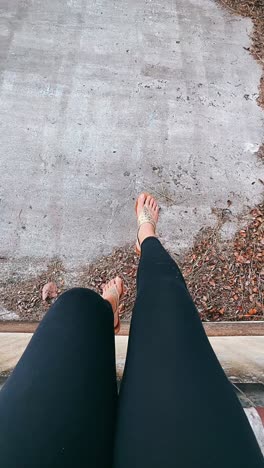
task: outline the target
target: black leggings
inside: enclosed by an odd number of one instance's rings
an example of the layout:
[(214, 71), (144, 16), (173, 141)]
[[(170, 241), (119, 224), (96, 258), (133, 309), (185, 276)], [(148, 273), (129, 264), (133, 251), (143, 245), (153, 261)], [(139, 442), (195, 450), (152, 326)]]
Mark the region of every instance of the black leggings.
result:
[(110, 304), (93, 291), (79, 288), (64, 293), (51, 308), (41, 323), (11, 376), (0, 393), (0, 468), (82, 467), (96, 468), (264, 468), (263, 457), (243, 410), (211, 347), (183, 278), (177, 266), (156, 238), (148, 238), (143, 243), (137, 282), (138, 291), (132, 319), (126, 364), (119, 399), (117, 395), (113, 315)]

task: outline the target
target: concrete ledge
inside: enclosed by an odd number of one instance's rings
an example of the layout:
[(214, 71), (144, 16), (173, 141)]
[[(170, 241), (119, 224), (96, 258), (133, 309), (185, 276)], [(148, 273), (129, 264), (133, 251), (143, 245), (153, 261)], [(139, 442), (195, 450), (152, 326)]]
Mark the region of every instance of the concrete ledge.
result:
[(16, 364), (20, 358), (29, 342), (33, 334), (25, 333), (0, 333), (0, 374), (8, 371), (14, 368)]
[[(211, 337), (210, 341), (226, 373), (232, 382), (264, 382), (264, 336), (246, 337), (234, 336), (236, 337)], [(31, 338), (32, 333), (0, 333), (0, 373), (6, 372), (14, 368)], [(117, 374), (120, 379), (122, 376), (126, 357), (128, 337), (118, 335), (116, 338), (116, 356)]]
[[(246, 337), (236, 337), (213, 337), (209, 338), (212, 346), (220, 362), (231, 381), (236, 382), (264, 382), (264, 336)], [(119, 378), (122, 377), (126, 356), (128, 337), (118, 335), (116, 338), (116, 357), (117, 373)]]
[[(250, 321), (228, 322), (222, 321), (224, 322), (203, 322), (204, 328), (208, 336), (264, 336), (264, 321)], [(40, 322), (29, 322), (14, 320), (10, 321), (6, 320), (4, 321), (0, 321), (0, 333), (34, 333), (36, 329)], [(122, 321), (119, 336), (129, 336), (130, 322), (128, 321)]]

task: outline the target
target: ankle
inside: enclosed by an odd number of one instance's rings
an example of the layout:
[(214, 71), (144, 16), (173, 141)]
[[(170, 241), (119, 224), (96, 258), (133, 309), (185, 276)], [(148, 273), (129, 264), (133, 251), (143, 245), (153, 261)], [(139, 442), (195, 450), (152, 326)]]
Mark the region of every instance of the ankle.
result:
[(138, 236), (140, 244), (147, 238), (150, 237), (156, 237), (155, 234), (155, 230), (152, 224), (148, 223), (146, 223), (141, 226), (138, 233)]

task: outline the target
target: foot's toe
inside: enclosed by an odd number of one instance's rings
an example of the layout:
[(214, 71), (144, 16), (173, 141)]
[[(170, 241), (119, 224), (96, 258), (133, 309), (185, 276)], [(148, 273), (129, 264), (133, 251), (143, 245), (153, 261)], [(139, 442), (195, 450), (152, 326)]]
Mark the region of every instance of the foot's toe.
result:
[(138, 198), (137, 205), (137, 214), (139, 214), (143, 208), (144, 205), (146, 200), (146, 196), (143, 192)]
[(121, 295), (123, 291), (123, 280), (119, 277), (117, 276), (114, 280), (115, 285), (118, 291), (118, 294)]
[(149, 195), (148, 195), (145, 202), (145, 206), (148, 208), (152, 207), (151, 206), (151, 203), (152, 197)]
[(123, 280), (119, 277), (115, 277), (117, 278), (112, 279), (105, 285), (104, 285), (102, 289), (103, 291), (102, 297), (107, 300), (111, 304), (113, 311), (115, 315), (115, 327), (117, 324), (119, 319), (118, 318), (118, 310), (119, 302), (123, 292)]
[(150, 207), (151, 211), (155, 212), (155, 207), (156, 209), (157, 205), (155, 198), (152, 197), (150, 201)]

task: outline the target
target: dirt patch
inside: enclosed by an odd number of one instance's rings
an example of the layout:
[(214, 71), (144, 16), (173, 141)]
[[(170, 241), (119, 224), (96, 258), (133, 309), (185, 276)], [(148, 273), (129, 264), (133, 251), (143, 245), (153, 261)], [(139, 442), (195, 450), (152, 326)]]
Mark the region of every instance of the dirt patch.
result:
[[(74, 273), (74, 281), (72, 281), (72, 277), (66, 272), (61, 262), (56, 260), (52, 261), (46, 270), (39, 275), (23, 281), (9, 279), (0, 285), (0, 305), (8, 312), (13, 312), (17, 314), (17, 320), (33, 321), (41, 319), (55, 299), (43, 301), (42, 292), (44, 285), (50, 282), (54, 282), (57, 286), (59, 295), (73, 286), (88, 287), (101, 294), (103, 284), (112, 278), (118, 275), (123, 278), (126, 286), (126, 293), (123, 301), (120, 306), (120, 313), (127, 320), (130, 316), (135, 298), (136, 284), (136, 275), (139, 258), (135, 253), (134, 246), (124, 246), (126, 247), (114, 250), (112, 254), (106, 257), (100, 259), (92, 265), (85, 267)], [(5, 316), (5, 310), (4, 309), (2, 317), (2, 321)]]
[[(226, 220), (226, 213), (218, 214), (218, 222), (214, 229), (203, 229), (200, 233), (191, 249), (180, 263), (189, 288), (203, 321), (240, 320), (263, 320), (264, 316), (263, 303), (263, 290), (264, 270), (263, 266), (264, 246), (264, 205), (259, 205), (244, 217), (250, 220), (236, 234), (233, 240), (225, 241), (221, 240), (221, 229)], [(49, 265), (48, 269), (36, 278), (21, 282), (8, 281), (0, 286), (0, 303), (8, 310), (17, 313), (20, 320), (40, 320), (43, 316), (52, 302), (42, 302), (42, 289), (45, 283), (52, 281), (57, 284), (59, 294), (72, 286), (64, 269), (60, 262), (54, 261)], [(74, 283), (84, 287), (89, 287), (100, 293), (104, 283), (118, 274), (125, 280), (126, 292), (120, 308), (123, 319), (127, 320), (131, 317), (136, 291), (136, 276), (139, 260), (134, 251), (134, 246), (127, 246), (115, 250), (111, 255), (102, 258), (98, 261), (76, 273)]]
[[(59, 294), (65, 290), (64, 274), (65, 272), (63, 265), (60, 261), (54, 260), (49, 265), (46, 271), (37, 276), (24, 281), (20, 281), (17, 279), (13, 280), (9, 278), (6, 282), (1, 283), (0, 288), (0, 305), (8, 312), (14, 312), (18, 315), (18, 319), (32, 321), (41, 319), (48, 309), (52, 301), (47, 302), (42, 300), (42, 287), (49, 281), (54, 281), (57, 285)], [(5, 311), (2, 311), (4, 318), (5, 316)]]
[(259, 95), (257, 101), (260, 106), (264, 108), (264, 0), (218, 0), (219, 4), (225, 7), (232, 13), (251, 18), (253, 22), (252, 44), (248, 50), (258, 62), (262, 65), (263, 69), (263, 74), (260, 81), (259, 90)]
[(222, 242), (220, 233), (223, 221), (219, 220), (215, 228), (204, 230), (194, 244), (193, 248), (186, 256), (182, 266), (185, 277), (200, 314), (202, 320), (207, 321), (232, 320), (263, 320), (264, 316), (263, 301), (263, 292), (264, 270), (263, 266), (264, 252), (264, 205), (260, 205), (250, 212), (251, 221), (236, 233), (234, 240)]

